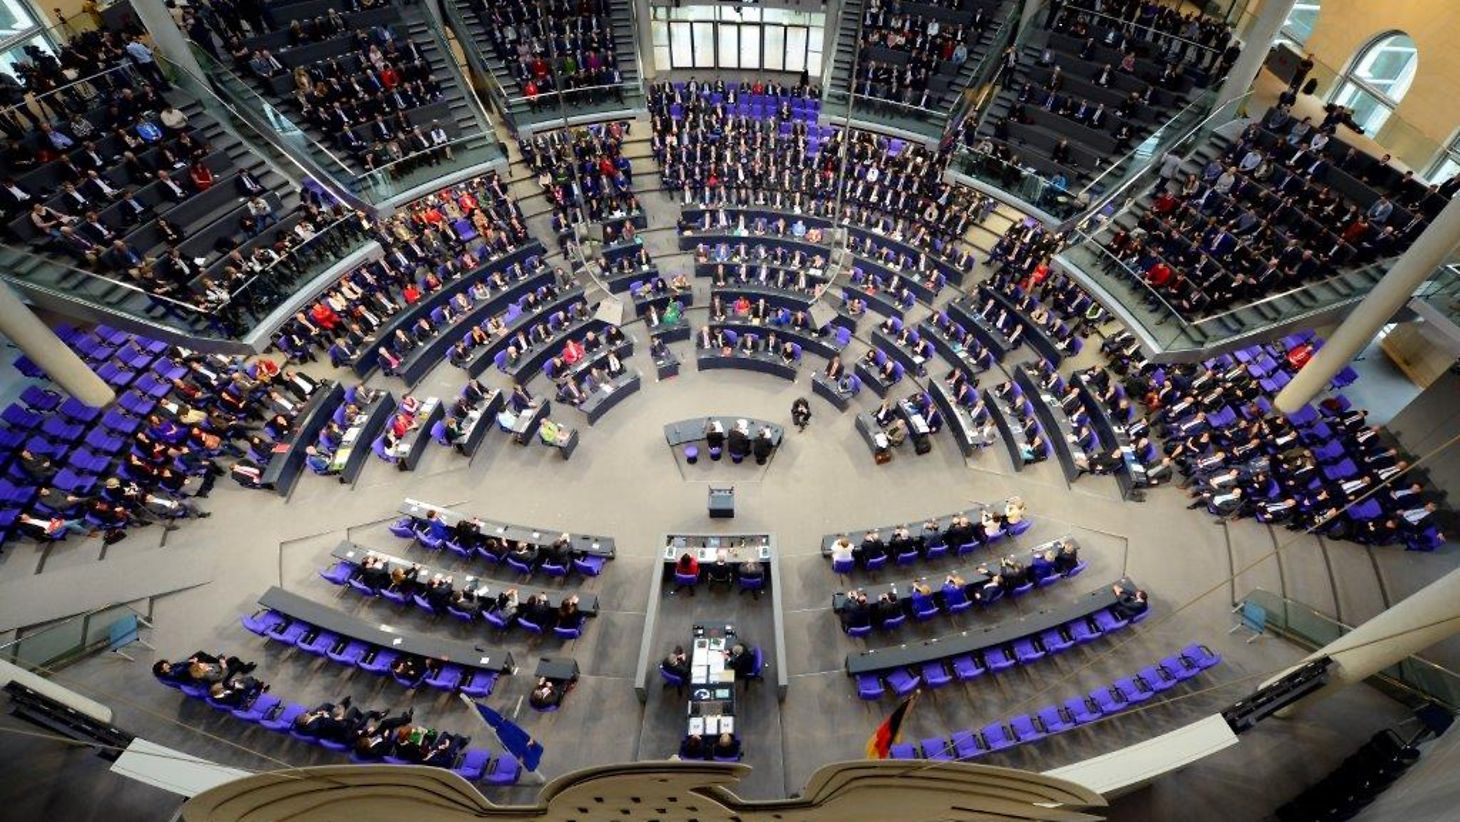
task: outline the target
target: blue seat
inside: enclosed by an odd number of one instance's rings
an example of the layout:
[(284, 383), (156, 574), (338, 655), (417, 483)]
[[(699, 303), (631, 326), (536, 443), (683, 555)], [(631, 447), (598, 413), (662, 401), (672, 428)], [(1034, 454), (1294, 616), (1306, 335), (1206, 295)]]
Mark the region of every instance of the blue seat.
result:
[(1174, 687), (1179, 682), (1176, 678), (1166, 673), (1158, 666), (1153, 665), (1142, 668), (1136, 675), (1138, 683), (1144, 685), (1152, 691), (1158, 693)]
[(1045, 736), (1044, 732), (1036, 727), (1030, 715), (1026, 714), (1020, 714), (1009, 719), (1008, 726), (1017, 744), (1036, 740)]
[(889, 758), (902, 760), (917, 759), (920, 755), (918, 749), (914, 744), (908, 743), (894, 743), (889, 748)]
[(859, 698), (866, 700), (878, 700), (885, 694), (885, 689), (879, 676), (873, 673), (856, 674)]
[(260, 726), (275, 732), (288, 732), (293, 726), (295, 720), (309, 710), (305, 705), (294, 703), (289, 703), (277, 714), (271, 718), (264, 718), (259, 721)]
[(905, 696), (915, 690), (921, 683), (920, 677), (903, 668), (896, 668), (885, 676), (887, 683), (898, 696)]
[(993, 723), (980, 730), (979, 735), (983, 739), (988, 750), (992, 752), (1012, 747), (1015, 743), (1002, 723)]
[(682, 691), (686, 682), (686, 678), (668, 669), (661, 664), (659, 671), (665, 687), (675, 687), (677, 691)]
[(342, 561), (338, 561), (329, 568), (318, 572), (321, 577), (336, 586), (345, 585), (359, 568), (353, 563)]
[(595, 556), (574, 557), (573, 564), (574, 569), (585, 576), (598, 576), (602, 571), (605, 565), (606, 561), (605, 557)]
[(340, 636), (331, 632), (321, 630), (311, 638), (302, 638), (295, 645), (302, 651), (312, 655), (323, 656), (339, 642)]
[(1050, 705), (1042, 708), (1034, 713), (1046, 734), (1056, 734), (1074, 727), (1074, 723), (1066, 719), (1061, 712), (1060, 705)]
[(1119, 693), (1125, 703), (1134, 704), (1145, 701), (1155, 695), (1155, 691), (1145, 686), (1135, 677), (1124, 677), (1114, 681), (1111, 686), (1112, 690)]
[(1039, 636), (1039, 644), (1049, 653), (1053, 654), (1067, 649), (1075, 644), (1072, 640), (1066, 639), (1058, 628), (1043, 631)]
[(869, 624), (861, 626), (849, 626), (846, 630), (847, 635), (854, 638), (864, 638), (868, 636), (872, 633), (872, 626)]
[(988, 750), (981, 745), (981, 739), (973, 732), (967, 730), (954, 732), (951, 737), (954, 750), (958, 759), (963, 760), (971, 759), (981, 755)]
[(458, 775), (470, 782), (479, 781), (484, 775), (491, 758), (491, 751), (480, 748), (468, 748), (464, 754), (460, 763), (452, 770)]
[(1043, 657), (1046, 653), (1036, 645), (1032, 639), (1026, 637), (1015, 640), (1012, 644), (1013, 651), (1020, 664), (1028, 664)]
[(959, 680), (968, 681), (983, 675), (986, 671), (972, 654), (965, 654), (953, 658), (952, 663), (953, 671)]
[(950, 761), (954, 760), (953, 746), (948, 739), (939, 737), (921, 740), (920, 745), (924, 758), (941, 761)]
[(921, 664), (921, 676), (929, 688), (938, 688), (953, 682), (953, 678), (940, 660)]
[(473, 699), (478, 699), (490, 696), (494, 689), (498, 676), (497, 672), (491, 672), (478, 669), (473, 669), (466, 674), (458, 685), (459, 693)]
[(288, 622), (288, 618), (275, 611), (267, 609), (258, 613), (241, 617), (241, 624), (246, 630), (261, 636), (266, 636)]
[(358, 670), (378, 675), (382, 675), (390, 671), (391, 667), (399, 657), (397, 652), (382, 648), (376, 650), (373, 657), (361, 659), (357, 664)]
[(1206, 646), (1198, 644), (1193, 644), (1182, 649), (1181, 657), (1195, 665), (1199, 669), (1204, 670), (1220, 663), (1221, 657)]
[(984, 661), (987, 668), (990, 672), (998, 672), (1012, 667), (1016, 664), (1016, 660), (1010, 654), (1006, 647), (1002, 646), (984, 652)]

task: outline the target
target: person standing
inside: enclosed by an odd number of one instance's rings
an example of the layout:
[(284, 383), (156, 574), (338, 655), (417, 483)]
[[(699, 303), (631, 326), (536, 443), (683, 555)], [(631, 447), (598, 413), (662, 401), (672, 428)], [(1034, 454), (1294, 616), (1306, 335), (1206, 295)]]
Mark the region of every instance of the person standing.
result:
[(794, 400), (791, 410), (791, 415), (793, 423), (799, 430), (804, 431), (812, 416), (809, 404), (803, 396)]

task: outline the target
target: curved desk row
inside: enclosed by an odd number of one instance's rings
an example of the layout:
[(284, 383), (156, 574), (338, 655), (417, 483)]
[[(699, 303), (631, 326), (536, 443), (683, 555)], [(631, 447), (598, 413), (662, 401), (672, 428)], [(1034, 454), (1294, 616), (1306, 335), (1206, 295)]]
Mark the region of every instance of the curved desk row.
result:
[(1081, 475), (1089, 464), (1089, 458), (1078, 439), (1072, 422), (1057, 399), (1042, 388), (1034, 374), (1022, 363), (1013, 369), (1013, 380), (1022, 390), (1029, 401), (1063, 470), (1067, 482), (1072, 482)]
[(814, 394), (826, 400), (840, 411), (845, 411), (849, 408), (851, 399), (857, 394), (860, 387), (860, 379), (853, 376), (855, 390), (843, 390), (838, 381), (830, 379), (821, 371), (812, 373), (812, 388)]
[(947, 384), (944, 380), (930, 380), (928, 392), (934, 403), (941, 412), (955, 438), (962, 453), (966, 456), (971, 456), (978, 450), (990, 445), (994, 439), (993, 431), (981, 421), (975, 420), (967, 407), (958, 404), (950, 394)]
[(535, 323), (544, 320), (554, 312), (565, 308), (573, 302), (582, 298), (586, 291), (581, 287), (576, 287), (562, 294), (536, 312), (520, 316), (508, 327), (503, 335), (472, 351), (471, 356), (462, 367), (473, 377), (477, 377), (491, 365), (498, 353), (505, 352), (508, 347), (513, 344), (515, 335), (520, 331), (524, 332)]
[(979, 313), (977, 306), (972, 304), (969, 297), (965, 295), (949, 302), (945, 308), (947, 316), (973, 334), (985, 348), (994, 354), (996, 360), (1001, 360), (1016, 347), (1004, 333)]
[(980, 288), (980, 294), (992, 298), (1002, 307), (1008, 310), (1013, 318), (1025, 328), (1024, 341), (1042, 357), (1054, 366), (1063, 360), (1065, 353), (1060, 343), (1042, 326), (1016, 307), (1015, 303), (996, 289), (983, 285)]
[(779, 342), (790, 342), (800, 346), (802, 350), (829, 360), (841, 352), (842, 348), (834, 336), (821, 337), (805, 333), (786, 325), (758, 325), (750, 322), (731, 320), (725, 321), (713, 321), (709, 327), (712, 333), (717, 330), (732, 331), (737, 335), (752, 334), (767, 342), (770, 334), (775, 334)]
[(687, 320), (682, 316), (677, 322), (671, 324), (662, 322), (656, 325), (648, 326), (646, 322), (651, 338), (661, 340), (666, 344), (679, 341), (688, 341), (692, 335), (692, 330)]
[(432, 660), (447, 661), (467, 669), (492, 673), (510, 673), (514, 667), (511, 653), (485, 647), (479, 643), (455, 641), (437, 636), (405, 633), (402, 628), (346, 614), (275, 586), (257, 600), (262, 608), (336, 636), (341, 647), (352, 640), (399, 654), (409, 654)]
[(809, 262), (799, 265), (793, 263), (783, 264), (767, 260), (758, 261), (749, 260), (740, 262), (695, 262), (695, 276), (712, 280), (716, 287), (754, 286), (777, 289), (789, 293), (809, 293), (814, 289), (828, 282), (828, 278), (822, 273), (822, 269), (811, 266)]
[[(869, 263), (886, 275), (901, 273), (897, 268), (860, 250), (869, 241), (876, 247), (888, 249), (894, 253), (912, 260), (922, 260), (924, 266), (940, 273), (954, 286), (962, 285), (965, 270), (952, 261), (859, 225), (838, 221), (837, 225), (845, 227), (854, 242), (853, 250), (860, 262)], [(763, 216), (769, 223), (784, 219), (788, 226), (799, 220), (808, 227), (827, 229), (833, 225), (833, 221), (825, 217), (757, 208), (727, 207), (723, 208), (687, 208), (682, 211), (683, 224), (693, 224), (695, 232), (702, 232), (704, 215), (709, 214), (712, 222), (709, 232), (719, 231), (734, 233), (735, 218), (744, 213), (749, 221)], [(926, 302), (931, 302), (936, 294), (915, 281), (910, 287)], [(715, 214), (722, 211), (733, 219), (730, 226), (717, 226)], [(967, 265), (970, 269), (973, 261), (971, 254)]]
[(340, 445), (332, 456), (330, 470), (337, 473), (340, 483), (354, 483), (371, 453), (371, 444), (388, 422), (398, 406), (398, 400), (388, 391), (383, 391), (371, 404), (361, 411), (354, 422), (343, 434)]
[(632, 296), (636, 316), (643, 317), (651, 306), (658, 312), (662, 314), (670, 302), (677, 300), (682, 308), (695, 305), (693, 291), (684, 291), (678, 294), (670, 293), (655, 294), (647, 296)]
[(1136, 488), (1146, 484), (1146, 473), (1145, 466), (1134, 452), (1133, 445), (1124, 425), (1117, 423), (1101, 398), (1099, 392), (1083, 372), (1077, 372), (1070, 377), (1090, 417), (1092, 427), (1098, 435), (1102, 443), (1119, 451), (1123, 461), (1114, 473), (1123, 498), (1130, 498), (1136, 494)]
[[(967, 377), (972, 380), (991, 366), (991, 362), (986, 363), (973, 356), (968, 349), (964, 348), (961, 342), (950, 339), (930, 320), (924, 320), (918, 327), (919, 334), (930, 342), (934, 349), (953, 367), (962, 370)], [(992, 360), (991, 354), (987, 354), (990, 360)]]
[(752, 353), (736, 352), (726, 355), (716, 351), (698, 350), (697, 355), (697, 370), (728, 369), (740, 369), (772, 375), (794, 382), (797, 374), (797, 365), (785, 363), (778, 355), (772, 355), (761, 352)]
[[(721, 299), (722, 308), (728, 306), (743, 295), (753, 303), (763, 299), (769, 309), (784, 309), (793, 313), (800, 312), (808, 312), (815, 296), (798, 291), (782, 290), (768, 287), (733, 285), (712, 287), (711, 311), (713, 312), (713, 299), (718, 295)], [(850, 343), (850, 333), (855, 330), (856, 320), (843, 313), (838, 313), (828, 325), (846, 329)]]
[(288, 496), (303, 469), (307, 448), (315, 444), (319, 435), (330, 421), (335, 410), (343, 401), (345, 392), (343, 386), (336, 382), (322, 384), (309, 398), (293, 418), (293, 432), (288, 440), (275, 445), (267, 464), (262, 470), (260, 480), (261, 485), (271, 488), (281, 496)]
[(890, 378), (884, 378), (879, 367), (869, 367), (865, 361), (859, 360), (854, 367), (854, 372), (862, 382), (867, 387), (880, 398), (886, 398), (893, 387), (901, 382), (902, 376), (895, 374)]
[[(941, 535), (946, 533), (947, 529), (956, 516), (962, 515), (970, 520), (974, 528), (980, 523), (983, 512), (991, 509), (991, 506), (980, 503), (971, 508), (949, 514), (902, 523), (896, 523), (851, 529), (838, 533), (832, 533), (824, 535), (821, 542), (821, 552), (823, 556), (830, 558), (832, 554), (832, 545), (844, 534), (849, 536), (868, 533), (873, 531), (882, 532), (891, 532), (903, 524), (908, 528), (910, 536), (915, 539), (924, 538), (930, 535)], [(924, 523), (930, 519), (938, 525), (936, 531), (930, 532), (924, 527)]]
[(435, 336), (419, 345), (404, 357), (397, 375), (409, 386), (414, 386), (446, 358), (451, 348), (465, 336), (468, 340), (470, 329), (513, 304), (527, 295), (553, 283), (552, 271), (544, 271), (512, 284), (501, 292), (474, 306), (449, 327), (440, 328)]
[[(1043, 633), (1080, 620), (1092, 620), (1096, 614), (1116, 604), (1117, 598), (1111, 585), (1104, 585), (1066, 605), (1048, 608), (1026, 616), (984, 628), (965, 631), (958, 634), (896, 647), (850, 654), (846, 657), (846, 671), (851, 676), (919, 666), (961, 655), (994, 651), (1017, 640), (1036, 637)], [(1137, 586), (1127, 578), (1115, 582), (1126, 590), (1136, 590)]]
[(601, 385), (577, 407), (586, 414), (590, 425), (594, 423), (628, 396), (641, 390), (641, 374), (636, 370), (626, 370), (624, 373)]
[(610, 293), (621, 293), (629, 290), (634, 283), (650, 280), (660, 276), (657, 266), (652, 265), (648, 266), (642, 266), (628, 272), (614, 271), (605, 272), (601, 279), (605, 282)]
[[(419, 571), (418, 579), (423, 585), (433, 576), (429, 566), (359, 545), (348, 540), (341, 540), (330, 554), (334, 559), (358, 567), (369, 557), (374, 557), (384, 563), (385, 570), (389, 573), (399, 569), (405, 573), (416, 567)], [(578, 596), (578, 609), (585, 617), (596, 617), (599, 613), (599, 600), (596, 593), (562, 589), (550, 590), (543, 589), (539, 591), (553, 608), (558, 608), (567, 596)], [(482, 577), (466, 576), (454, 588), (474, 590), (478, 597), (494, 596), (496, 592)], [(437, 572), (445, 576), (455, 576), (456, 572), (438, 567)], [(518, 586), (494, 581), (492, 585), (504, 589)], [(526, 600), (526, 592), (521, 599)]]
[[(351, 366), (356, 375), (363, 378), (371, 373), (378, 365), (378, 349), (382, 343), (392, 337), (397, 329), (408, 328), (421, 317), (429, 315), (431, 311), (446, 304), (457, 294), (466, 292), (480, 279), (519, 263), (524, 264), (533, 257), (543, 257), (547, 251), (535, 240), (505, 255), (481, 264), (475, 270), (445, 284), (437, 291), (424, 296), (421, 300), (386, 320), (373, 336), (360, 346), (359, 354)], [(501, 294), (515, 290), (528, 276), (524, 276), (505, 290), (489, 296), (489, 302)], [(520, 296), (532, 288), (516, 293)], [(512, 296), (507, 302), (517, 298)]]
[(438, 397), (430, 397), (422, 401), (415, 416), (415, 426), (402, 437), (397, 447), (400, 452), (395, 466), (402, 471), (411, 471), (415, 469), (432, 439), (430, 433), (433, 426), (444, 418), (445, 410), (444, 404)]
[[(550, 544), (562, 534), (560, 530), (513, 525), (484, 518), (475, 518), (451, 509), (408, 498), (398, 508), (398, 513), (416, 520), (424, 520), (429, 512), (436, 511), (436, 518), (448, 527), (455, 527), (460, 521), (476, 519), (481, 522), (481, 533), (486, 536), (517, 542), (526, 542), (539, 546)], [(614, 538), (576, 533), (570, 536), (571, 549), (575, 555), (591, 556), (612, 559), (616, 552)]]
[(991, 389), (984, 389), (985, 404), (1001, 434), (1009, 453), (1013, 468), (1016, 472), (1021, 471), (1026, 464), (1025, 454), (1032, 454), (1030, 443), (1026, 436), (1020, 419), (1015, 413), (1013, 408)]
[(577, 363), (561, 371), (550, 371), (546, 362), (542, 368), (543, 374), (551, 379), (569, 378), (576, 379), (588, 372), (607, 358), (610, 353), (614, 353), (622, 360), (632, 355), (634, 348), (632, 337), (625, 336), (621, 342), (612, 345), (606, 344), (601, 345), (595, 351), (589, 352)]
[[(806, 255), (818, 255), (826, 256), (829, 252), (829, 248), (823, 245), (793, 238), (769, 235), (739, 234), (716, 231), (704, 233), (686, 233), (680, 235), (680, 251), (693, 251), (701, 243), (713, 244), (722, 243), (732, 246), (744, 243), (747, 247), (761, 247), (769, 249), (782, 248), (791, 253), (798, 251)], [(749, 261), (752, 265), (758, 261), (752, 256)]]
[(496, 417), (505, 405), (504, 393), (499, 389), (493, 388), (480, 408), (470, 414), (465, 420), (462, 427), (463, 437), (454, 444), (455, 450), (460, 454), (469, 458), (475, 454), (489, 432), (496, 426)]
[[(570, 322), (562, 327), (550, 338), (533, 346), (514, 363), (509, 362), (504, 372), (515, 382), (524, 383), (541, 373), (544, 366), (562, 351), (566, 343), (571, 340), (579, 341), (589, 333), (601, 331), (610, 326), (606, 322), (590, 315), (575, 322)], [(604, 348), (608, 347), (599, 334), (599, 347)]]
[[(854, 299), (859, 299), (866, 304), (867, 309), (885, 317), (903, 318), (904, 307), (897, 302), (888, 292), (877, 290), (869, 290), (857, 285), (848, 284), (841, 287), (842, 304), (846, 306)], [(845, 309), (850, 313), (850, 308)]]
[(921, 376), (926, 374), (926, 359), (915, 354), (907, 348), (897, 342), (895, 338), (885, 334), (879, 329), (874, 329), (870, 335), (873, 347), (880, 349), (886, 355), (903, 366), (905, 370), (915, 375)]
[(763, 427), (771, 430), (773, 447), (779, 447), (784, 437), (784, 427), (767, 421), (748, 417), (711, 416), (682, 420), (665, 426), (664, 431), (667, 443), (671, 448), (706, 440), (708, 428), (711, 421), (718, 421), (726, 434), (733, 429), (739, 419), (745, 419), (748, 424), (750, 436), (754, 437)]
[[(921, 582), (928, 583), (930, 575), (921, 575), (902, 583), (880, 583), (856, 586), (851, 590), (859, 590), (865, 594), (870, 602), (875, 602), (884, 594), (890, 593), (906, 606), (911, 600), (910, 596), (914, 583)], [(971, 600), (975, 591), (991, 580), (993, 574), (984, 574), (977, 566), (932, 574), (933, 582), (929, 583), (933, 590), (929, 596), (941, 601), (940, 590), (936, 582), (936, 576), (946, 577), (956, 574), (964, 580), (964, 589)], [(1027, 557), (1025, 561), (1026, 566), (1047, 551), (1053, 550), (1057, 553), (1065, 542), (1078, 545), (1071, 536), (1067, 535), (1026, 549)], [(840, 613), (847, 604), (847, 593), (839, 591), (832, 594), (832, 611)]]

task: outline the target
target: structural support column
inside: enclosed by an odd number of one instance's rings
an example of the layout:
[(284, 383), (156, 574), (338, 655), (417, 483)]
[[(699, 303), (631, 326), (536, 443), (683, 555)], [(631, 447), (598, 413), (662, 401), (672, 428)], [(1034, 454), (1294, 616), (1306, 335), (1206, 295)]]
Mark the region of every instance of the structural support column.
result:
[(112, 388), (91, 370), (83, 360), (60, 340), (52, 330), (41, 321), (19, 297), (9, 284), (0, 282), (0, 331), (20, 348), (29, 359), (42, 369), (71, 396), (90, 407), (102, 408), (116, 399)]
[(196, 60), (185, 38), (163, 3), (158, 0), (132, 0), (131, 5), (138, 18), (148, 31), (156, 50), (169, 62), (201, 79), (207, 76)]
[(1460, 198), (1451, 201), (1398, 259), (1375, 287), (1348, 315), (1324, 345), (1275, 398), (1274, 405), (1284, 413), (1292, 413), (1323, 390), (1335, 375), (1369, 344), (1375, 335), (1411, 297), (1413, 293), (1460, 244)]
[(647, 85), (658, 74), (652, 36), (652, 7), (648, 0), (628, 0), (632, 5), (643, 82)]
[(1252, 87), (1270, 51), (1271, 44), (1295, 4), (1295, 0), (1265, 0), (1256, 17), (1246, 31), (1241, 34), (1243, 48), (1219, 91), (1214, 109), (1243, 95)]
[(1311, 654), (1295, 666), (1263, 684), (1267, 685), (1305, 663), (1326, 656), (1334, 662), (1329, 669), (1330, 682), (1301, 701), (1279, 712), (1277, 716), (1287, 716), (1320, 695), (1325, 695), (1342, 686), (1359, 683), (1370, 676), (1460, 632), (1460, 569), (1456, 569), (1389, 608), (1328, 645)]
[(1021, 13), (1016, 36), (1022, 36), (1035, 25), (1036, 21), (1047, 5), (1050, 5), (1051, 13), (1055, 13), (1056, 6), (1048, 4), (1046, 0), (1025, 0)]

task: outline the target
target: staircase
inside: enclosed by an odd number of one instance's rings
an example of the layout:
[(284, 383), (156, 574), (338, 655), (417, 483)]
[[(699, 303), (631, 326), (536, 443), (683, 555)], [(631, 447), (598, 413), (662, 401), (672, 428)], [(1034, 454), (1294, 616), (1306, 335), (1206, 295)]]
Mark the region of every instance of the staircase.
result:
[[(564, 115), (555, 95), (539, 96), (537, 106), (530, 105), (514, 72), (497, 49), (485, 19), (465, 0), (440, 0), (445, 21), (451, 26), (462, 47), (469, 65), (487, 87), (494, 105), (519, 136), (539, 129), (561, 127)], [(609, 21), (614, 51), (622, 81), (617, 94), (607, 94), (604, 99), (591, 101), (576, 99), (566, 106), (570, 122), (589, 122), (631, 116), (647, 107), (637, 58), (634, 14), (631, 0), (609, 0)]]

